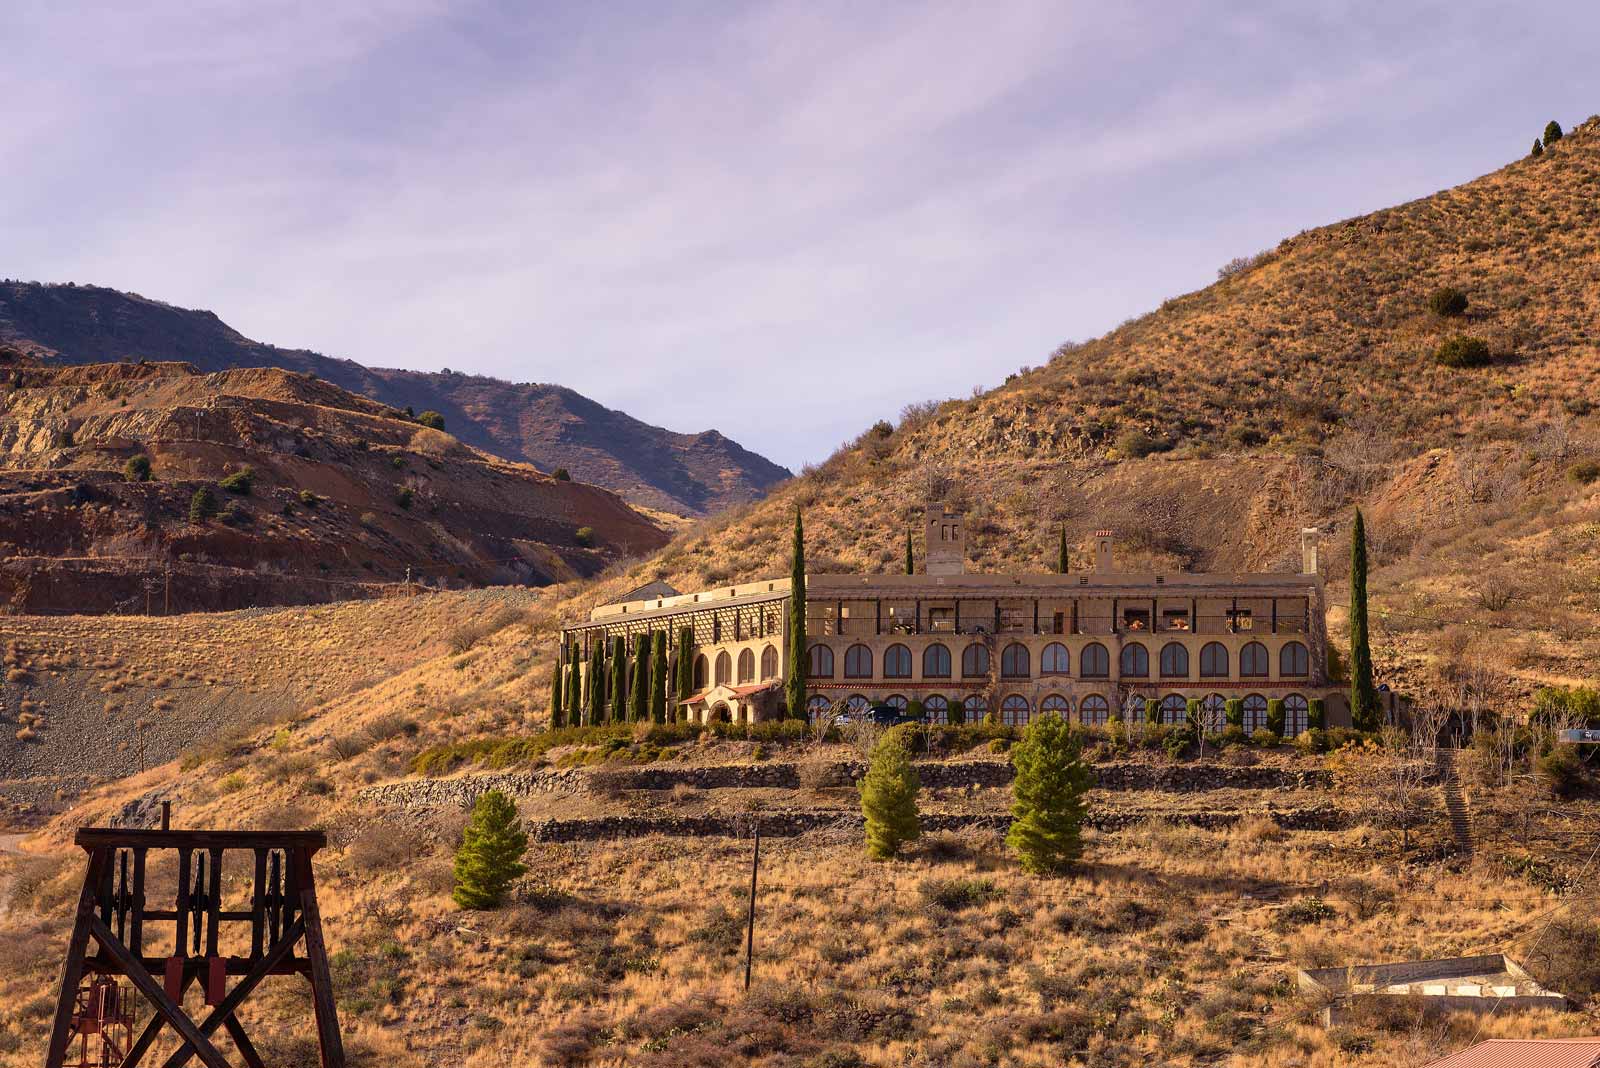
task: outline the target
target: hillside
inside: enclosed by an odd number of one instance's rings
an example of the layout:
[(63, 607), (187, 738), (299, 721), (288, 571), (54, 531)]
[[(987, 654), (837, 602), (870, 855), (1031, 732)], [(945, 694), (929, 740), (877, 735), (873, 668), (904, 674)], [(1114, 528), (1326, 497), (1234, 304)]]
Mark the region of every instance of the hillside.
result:
[[(1087, 343), (1072, 344), (979, 397), (910, 405), (895, 426), (885, 422), (760, 503), (711, 520), (624, 576), (607, 593), (659, 577), (682, 589), (786, 571), (792, 515), (803, 508), (813, 570), (898, 570), (905, 530), (925, 501), (943, 499), (969, 511), (969, 535), (979, 570), (1052, 568), (1062, 526), (1086, 566), (1093, 529), (1115, 528), (1120, 561), (1176, 570), (1290, 567), (1302, 525), (1322, 528), (1331, 602), (1343, 602), (1351, 509), (1363, 506), (1372, 543), (1381, 679), (1420, 691), (1469, 664), (1509, 694), (1549, 682), (1592, 683), (1598, 641), (1600, 483), (1600, 123), (1591, 120), (1547, 153), (1426, 198), (1296, 235), (1231, 270), (1222, 279)], [(1486, 340), (1493, 362), (1477, 369), (1441, 366), (1432, 353), (1454, 334)], [(1443, 317), (1429, 310), (1431, 293), (1458, 286), (1469, 299), (1465, 316)]]
[(275, 367), (308, 373), (393, 407), (442, 412), (449, 428), (463, 443), (509, 459), (525, 461), (550, 474), (564, 466), (575, 479), (611, 489), (634, 503), (684, 516), (704, 515), (758, 498), (790, 472), (711, 430), (693, 434), (671, 432), (607, 408), (567, 388), (552, 384), (514, 383), (446, 371), (435, 373), (369, 367), (306, 350), (281, 348), (246, 338), (209, 311), (189, 310), (102, 287), (4, 281), (0, 283), (0, 343), (53, 363), (97, 363), (141, 359), (188, 362), (206, 373), (249, 367)]
[[(645, 553), (666, 540), (659, 528), (605, 489), (558, 479), (471, 449), (446, 433), (418, 425), (395, 410), (317, 379), (277, 369), (244, 369), (205, 374), (181, 363), (40, 366), (24, 358), (5, 369), (0, 399), (0, 603), (17, 612), (191, 611), (312, 602), (384, 594), (409, 577), (430, 585), (545, 584), (591, 575), (617, 558)], [(212, 493), (216, 515), (194, 518), (190, 504), (201, 489)], [(129, 470), (137, 462), (148, 462), (148, 478)]]

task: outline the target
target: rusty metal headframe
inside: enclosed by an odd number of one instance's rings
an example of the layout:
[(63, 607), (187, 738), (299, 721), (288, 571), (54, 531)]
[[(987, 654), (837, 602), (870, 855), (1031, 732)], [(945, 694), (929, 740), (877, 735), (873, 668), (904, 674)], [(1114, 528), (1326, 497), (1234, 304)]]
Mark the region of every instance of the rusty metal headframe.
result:
[[(164, 1068), (179, 1068), (194, 1056), (209, 1068), (230, 1068), (211, 1038), (219, 1028), (226, 1030), (241, 1058), (251, 1068), (264, 1066), (235, 1012), (267, 976), (301, 974), (310, 982), (322, 1068), (344, 1068), (344, 1058), (312, 870), (312, 855), (327, 844), (322, 832), (86, 829), (78, 830), (75, 841), (89, 856), (62, 975), (46, 1068), (62, 1068), (73, 1035), (82, 1031), (102, 1005), (81, 1000), (97, 983), (84, 977), (126, 977), (155, 1012), (119, 1062), (125, 1068), (138, 1065), (165, 1025), (180, 1037), (184, 1045), (165, 1062)], [(248, 910), (223, 910), (221, 878), (224, 854), (246, 850), (253, 855), (253, 881)], [(153, 850), (176, 851), (177, 876), (172, 908), (148, 908), (146, 876), (148, 854)], [(249, 954), (225, 956), (219, 952), (219, 936), (224, 923), (249, 924)], [(199, 980), (211, 1011), (197, 1023), (182, 1007), (185, 991)], [(148, 925), (169, 924), (173, 942), (166, 956), (147, 951)], [(116, 1012), (132, 1025), (132, 1004), (116, 1004)]]

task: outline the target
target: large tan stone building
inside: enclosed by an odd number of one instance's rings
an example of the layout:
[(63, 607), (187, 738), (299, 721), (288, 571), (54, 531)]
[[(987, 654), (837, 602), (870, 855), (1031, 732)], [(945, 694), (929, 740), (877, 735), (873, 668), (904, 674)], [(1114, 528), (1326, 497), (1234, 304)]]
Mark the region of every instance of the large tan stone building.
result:
[[(920, 574), (806, 575), (806, 611), (808, 712), (843, 703), (858, 710), (880, 702), (904, 708), (917, 701), (931, 722), (974, 721), (993, 711), (1005, 724), (1020, 724), (1051, 711), (1085, 724), (1105, 724), (1115, 711), (1141, 716), (1147, 700), (1154, 700), (1164, 721), (1179, 722), (1191, 697), (1201, 701), (1209, 728), (1221, 729), (1227, 699), (1242, 699), (1246, 731), (1265, 726), (1269, 699), (1285, 701), (1286, 735), (1304, 730), (1310, 700), (1324, 698), (1330, 726), (1350, 722), (1344, 693), (1328, 681), (1323, 584), (1318, 572), (1316, 531), (1303, 531), (1300, 573), (1131, 573), (1116, 570), (1112, 533), (1097, 532), (1094, 570), (1080, 573), (980, 574), (966, 572), (964, 518), (930, 504), (924, 520), (924, 567)], [(754, 721), (782, 714), (788, 664), (785, 635), (791, 581), (783, 577), (684, 594), (658, 583), (593, 610), (588, 622), (562, 632), (585, 661), (594, 641), (624, 636), (630, 649), (639, 634), (664, 630), (675, 648), (692, 633), (692, 675), (680, 708), (691, 721)]]

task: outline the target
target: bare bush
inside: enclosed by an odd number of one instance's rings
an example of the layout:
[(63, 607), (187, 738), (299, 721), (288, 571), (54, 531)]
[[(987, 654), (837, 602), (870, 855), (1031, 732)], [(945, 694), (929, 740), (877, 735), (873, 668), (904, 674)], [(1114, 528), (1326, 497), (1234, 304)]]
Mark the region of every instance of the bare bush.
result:
[(346, 857), (357, 871), (368, 874), (393, 869), (410, 862), (416, 856), (416, 835), (408, 829), (384, 822), (376, 822), (364, 827), (351, 842), (346, 850)]

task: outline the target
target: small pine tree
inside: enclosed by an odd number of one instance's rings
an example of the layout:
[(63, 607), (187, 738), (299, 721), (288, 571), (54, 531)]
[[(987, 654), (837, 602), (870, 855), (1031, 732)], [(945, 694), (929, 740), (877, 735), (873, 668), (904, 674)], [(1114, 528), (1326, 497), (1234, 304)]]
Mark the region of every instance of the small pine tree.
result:
[(1378, 729), (1378, 701), (1373, 681), (1373, 667), (1369, 644), (1367, 590), (1367, 557), (1363, 515), (1357, 507), (1352, 526), (1350, 618), (1350, 673), (1351, 681), (1350, 704), (1353, 726), (1360, 731), (1374, 731)]
[(559, 481), (571, 482), (571, 475), (567, 468), (563, 467), (557, 467), (553, 473), (553, 477)]
[(1057, 572), (1062, 575), (1069, 573), (1070, 561), (1066, 530), (1064, 526), (1060, 529), (1059, 536)]
[(921, 833), (916, 803), (920, 784), (901, 730), (894, 729), (885, 733), (874, 748), (869, 768), (860, 788), (861, 803), (866, 826), (866, 846), (869, 857), (876, 860), (888, 860), (897, 856), (903, 844), (917, 839)]
[(191, 499), (189, 514), (190, 523), (201, 524), (217, 514), (217, 505), (215, 495), (208, 487), (203, 487), (195, 491)]
[(1087, 812), (1087, 792), (1093, 784), (1093, 773), (1082, 757), (1081, 742), (1069, 724), (1056, 715), (1044, 715), (1029, 724), (1010, 754), (1017, 773), (1014, 784), (1013, 822), (1006, 836), (1007, 845), (1018, 853), (1025, 870), (1035, 874), (1059, 874), (1081, 858), (1082, 849), (1081, 828)]
[(423, 426), (440, 431), (445, 429), (445, 419), (438, 411), (426, 410), (416, 416), (416, 421)]
[(558, 729), (565, 726), (563, 699), (564, 681), (561, 661), (558, 657), (552, 671), (550, 690), (550, 724), (552, 729)]
[(637, 636), (635, 643), (634, 659), (630, 676), (630, 718), (635, 722), (644, 721), (649, 715), (649, 705), (650, 660), (651, 656), (652, 642), (648, 633)]
[(627, 706), (627, 681), (628, 659), (625, 639), (621, 636), (616, 636), (612, 641), (610, 653), (611, 670), (610, 707), (610, 718), (612, 722), (619, 723), (626, 722), (628, 717)]
[(1533, 158), (1538, 158), (1544, 154), (1544, 149), (1540, 140), (1536, 138), (1533, 143), (1530, 155)]
[(498, 907), (513, 881), (528, 870), (521, 860), (529, 842), (521, 825), (515, 806), (507, 795), (497, 790), (490, 790), (477, 799), (454, 860), (454, 890), (451, 898), (463, 909), (484, 910)]
[(653, 649), (650, 679), (650, 715), (655, 723), (665, 723), (667, 719), (668, 683), (668, 668), (667, 635), (665, 630), (654, 632)]
[(1555, 120), (1551, 120), (1547, 125), (1544, 131), (1543, 138), (1544, 147), (1548, 149), (1563, 138), (1563, 130), (1559, 123)]
[(151, 461), (147, 455), (140, 454), (132, 457), (126, 463), (124, 471), (126, 480), (130, 482), (147, 482), (151, 480), (152, 472)]

